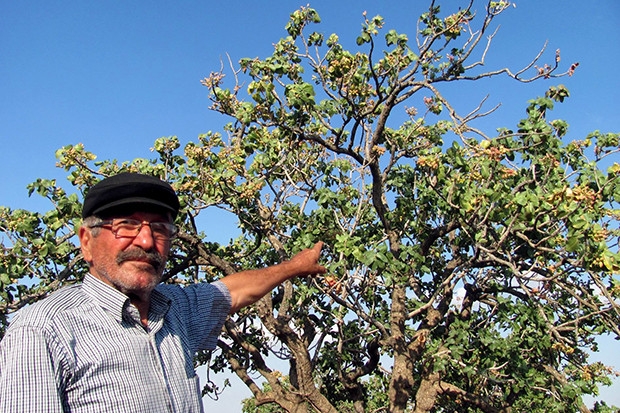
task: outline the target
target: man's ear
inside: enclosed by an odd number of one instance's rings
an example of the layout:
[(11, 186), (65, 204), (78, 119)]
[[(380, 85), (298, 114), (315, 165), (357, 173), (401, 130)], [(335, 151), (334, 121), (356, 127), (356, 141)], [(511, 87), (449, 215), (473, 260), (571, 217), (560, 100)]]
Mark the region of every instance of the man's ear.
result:
[(81, 226), (78, 232), (82, 254), (86, 262), (91, 263), (92, 261), (92, 256), (91, 249), (93, 237), (91, 230), (87, 227)]

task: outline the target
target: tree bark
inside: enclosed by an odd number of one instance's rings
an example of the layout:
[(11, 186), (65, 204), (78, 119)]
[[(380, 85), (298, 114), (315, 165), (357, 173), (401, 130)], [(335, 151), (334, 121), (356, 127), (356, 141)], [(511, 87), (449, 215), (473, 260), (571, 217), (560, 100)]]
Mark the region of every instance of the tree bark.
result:
[(392, 296), (391, 335), (390, 341), (394, 352), (394, 363), (388, 392), (390, 403), (390, 412), (395, 413), (401, 413), (405, 411), (413, 386), (413, 364), (406, 340), (405, 331), (406, 309), (406, 290), (405, 286), (399, 285), (395, 285)]
[(435, 405), (437, 398), (437, 389), (435, 386), (439, 379), (439, 374), (435, 372), (430, 375), (421, 381), (420, 386), (416, 394), (415, 401), (415, 408), (414, 413), (428, 413)]

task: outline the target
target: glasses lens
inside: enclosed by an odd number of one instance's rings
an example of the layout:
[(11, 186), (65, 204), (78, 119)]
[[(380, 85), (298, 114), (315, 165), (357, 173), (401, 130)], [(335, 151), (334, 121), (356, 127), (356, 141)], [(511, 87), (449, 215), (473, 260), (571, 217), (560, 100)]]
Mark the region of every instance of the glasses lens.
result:
[(118, 220), (113, 220), (112, 225), (112, 230), (117, 237), (133, 237), (137, 236), (142, 226), (142, 222), (137, 220), (125, 219), (120, 219)]
[[(139, 233), (144, 223), (142, 221), (130, 219), (121, 219), (117, 220), (114, 220), (112, 224), (112, 230), (117, 237), (136, 237)], [(161, 240), (173, 239), (177, 232), (177, 227), (173, 224), (162, 222), (152, 222), (148, 224), (154, 237)]]
[(154, 236), (163, 239), (170, 239), (174, 238), (177, 232), (177, 227), (173, 224), (161, 222), (151, 222), (150, 226)]

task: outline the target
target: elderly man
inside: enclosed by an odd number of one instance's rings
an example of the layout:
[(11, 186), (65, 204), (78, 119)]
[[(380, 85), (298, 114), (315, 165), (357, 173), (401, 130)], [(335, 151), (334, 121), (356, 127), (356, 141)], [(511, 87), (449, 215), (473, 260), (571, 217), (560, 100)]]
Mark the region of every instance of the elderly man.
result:
[(82, 252), (91, 269), (82, 283), (64, 288), (49, 297), (17, 313), (0, 344), (0, 412), (133, 412), (202, 412), (200, 390), (192, 359), (197, 351), (215, 347), (219, 333), (227, 315), (255, 302), (282, 282), (293, 277), (324, 273), (326, 269), (317, 263), (322, 243), (299, 253), (290, 260), (267, 268), (239, 272), (212, 283), (201, 283), (184, 287), (162, 284), (162, 275), (172, 240), (178, 231), (173, 222), (179, 210), (178, 197), (170, 185), (154, 177), (139, 174), (123, 173), (103, 180), (91, 188), (85, 197), (82, 214), (84, 219), (79, 234)]

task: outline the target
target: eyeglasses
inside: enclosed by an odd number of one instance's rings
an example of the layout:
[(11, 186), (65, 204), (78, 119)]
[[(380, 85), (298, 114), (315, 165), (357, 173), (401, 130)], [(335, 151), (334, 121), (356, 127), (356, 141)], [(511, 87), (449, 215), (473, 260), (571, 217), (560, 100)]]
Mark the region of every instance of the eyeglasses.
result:
[(118, 218), (114, 219), (101, 221), (101, 222), (90, 226), (91, 228), (100, 227), (109, 228), (116, 238), (136, 238), (144, 225), (148, 225), (150, 227), (152, 234), (155, 239), (165, 241), (173, 239), (177, 235), (178, 227), (173, 224), (165, 222), (150, 222), (124, 218)]

